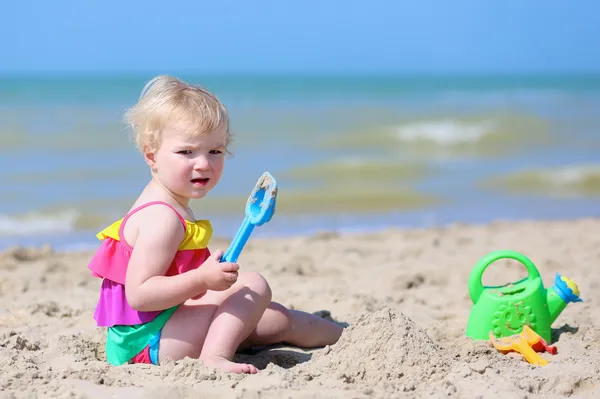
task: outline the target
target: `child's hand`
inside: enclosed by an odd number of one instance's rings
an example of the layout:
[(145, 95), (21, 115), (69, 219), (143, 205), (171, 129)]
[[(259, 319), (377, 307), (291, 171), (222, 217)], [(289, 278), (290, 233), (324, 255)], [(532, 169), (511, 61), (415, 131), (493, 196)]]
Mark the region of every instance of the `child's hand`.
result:
[(220, 262), (220, 260), (224, 254), (221, 250), (216, 250), (197, 270), (197, 275), (200, 281), (208, 290), (219, 291), (224, 291), (231, 287), (237, 280), (239, 267), (237, 263), (225, 262)]

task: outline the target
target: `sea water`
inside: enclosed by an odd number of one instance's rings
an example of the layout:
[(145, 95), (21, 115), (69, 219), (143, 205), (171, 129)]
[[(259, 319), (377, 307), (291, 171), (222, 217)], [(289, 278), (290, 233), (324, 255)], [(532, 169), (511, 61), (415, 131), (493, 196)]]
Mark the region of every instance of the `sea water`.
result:
[[(180, 76), (183, 80), (202, 85), (216, 94), (229, 108), (234, 136), (233, 156), (227, 159), (224, 175), (217, 188), (204, 199), (192, 203), (197, 218), (211, 220), (217, 236), (232, 237), (244, 217), (244, 202), (264, 169), (273, 173), (280, 187), (276, 213), (271, 222), (255, 230), (256, 235), (300, 235), (322, 230), (361, 231), (392, 227), (440, 225), (455, 222), (478, 223), (498, 219), (587, 217), (600, 215), (600, 156), (600, 76), (513, 76), (276, 75)], [(123, 122), (123, 112), (135, 103), (145, 82), (154, 76), (143, 75), (0, 76), (0, 250), (13, 245), (39, 245), (47, 243), (63, 251), (97, 246), (96, 232), (124, 215), (148, 180), (148, 170), (140, 154), (136, 152), (127, 126)]]

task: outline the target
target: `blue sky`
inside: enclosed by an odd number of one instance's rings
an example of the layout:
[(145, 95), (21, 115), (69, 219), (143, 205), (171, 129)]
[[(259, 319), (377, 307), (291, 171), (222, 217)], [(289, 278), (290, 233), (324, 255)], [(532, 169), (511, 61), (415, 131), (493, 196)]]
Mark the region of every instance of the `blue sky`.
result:
[(61, 0), (8, 0), (3, 4), (0, 28), (0, 72), (120, 71), (268, 72), (347, 72), (370, 71), (403, 72), (552, 72), (568, 70), (600, 72), (600, 0), (561, 1), (557, 0), (369, 0), (365, 1), (305, 0), (301, 1), (183, 0), (105, 0), (101, 1)]

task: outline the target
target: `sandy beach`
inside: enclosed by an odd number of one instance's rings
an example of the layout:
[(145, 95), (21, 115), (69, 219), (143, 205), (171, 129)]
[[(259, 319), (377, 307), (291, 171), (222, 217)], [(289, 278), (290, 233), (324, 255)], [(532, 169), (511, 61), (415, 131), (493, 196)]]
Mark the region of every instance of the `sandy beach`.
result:
[[(104, 330), (96, 328), (92, 317), (100, 281), (91, 276), (87, 267), (91, 252), (59, 253), (50, 248), (11, 248), (0, 255), (0, 398), (49, 397), (88, 398), (349, 398), (484, 397), (521, 398), (600, 397), (600, 272), (600, 219), (557, 221), (496, 222), (485, 225), (453, 225), (442, 228), (390, 230), (365, 235), (324, 232), (312, 236), (274, 239), (251, 239), (239, 261), (242, 269), (261, 271), (272, 285), (273, 299), (291, 307), (332, 316), (337, 322), (349, 324), (338, 343), (330, 347), (308, 350), (285, 347), (258, 348), (238, 356), (262, 369), (257, 375), (235, 375), (216, 372), (191, 359), (154, 366), (143, 365), (109, 366), (104, 359)], [(501, 354), (487, 341), (474, 341), (464, 336), (471, 305), (466, 284), (474, 264), (485, 254), (500, 249), (511, 249), (527, 255), (539, 269), (546, 287), (552, 286), (557, 271), (578, 283), (584, 303), (570, 304), (553, 324), (553, 337), (558, 354), (540, 353), (551, 363), (544, 367), (530, 365), (516, 354)], [(506, 283), (525, 277), (525, 269), (515, 261), (501, 260), (492, 265), (483, 277), (485, 285)], [(226, 249), (228, 241), (215, 239), (209, 247)]]

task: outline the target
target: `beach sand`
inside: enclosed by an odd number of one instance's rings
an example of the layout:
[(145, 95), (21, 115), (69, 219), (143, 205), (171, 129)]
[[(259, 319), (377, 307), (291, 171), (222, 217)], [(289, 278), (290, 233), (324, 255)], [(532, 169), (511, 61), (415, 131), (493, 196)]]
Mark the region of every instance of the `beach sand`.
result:
[[(43, 397), (98, 398), (318, 398), (487, 397), (517, 398), (600, 397), (600, 220), (497, 222), (485, 225), (453, 225), (442, 228), (392, 230), (360, 235), (325, 232), (301, 238), (251, 239), (240, 258), (241, 269), (261, 271), (272, 285), (273, 299), (288, 306), (312, 312), (327, 310), (336, 321), (349, 323), (337, 345), (306, 351), (284, 346), (261, 348), (237, 356), (239, 360), (254, 363), (261, 371), (256, 375), (234, 375), (213, 371), (192, 358), (157, 366), (143, 365), (109, 366), (104, 359), (104, 330), (94, 327), (93, 313), (101, 280), (93, 278), (86, 267), (92, 253), (56, 253), (50, 248), (13, 248), (0, 254), (0, 398)], [(527, 255), (539, 269), (546, 287), (552, 286), (557, 271), (578, 283), (584, 303), (570, 304), (553, 324), (557, 355), (539, 354), (551, 362), (544, 367), (530, 365), (515, 354), (501, 354), (487, 341), (474, 341), (464, 336), (471, 305), (466, 284), (474, 264), (484, 255), (497, 249), (511, 249)], [(515, 261), (501, 260), (491, 265), (484, 277), (484, 284), (507, 283), (525, 276), (524, 268)], [(210, 248), (226, 249), (228, 241), (215, 239)]]

